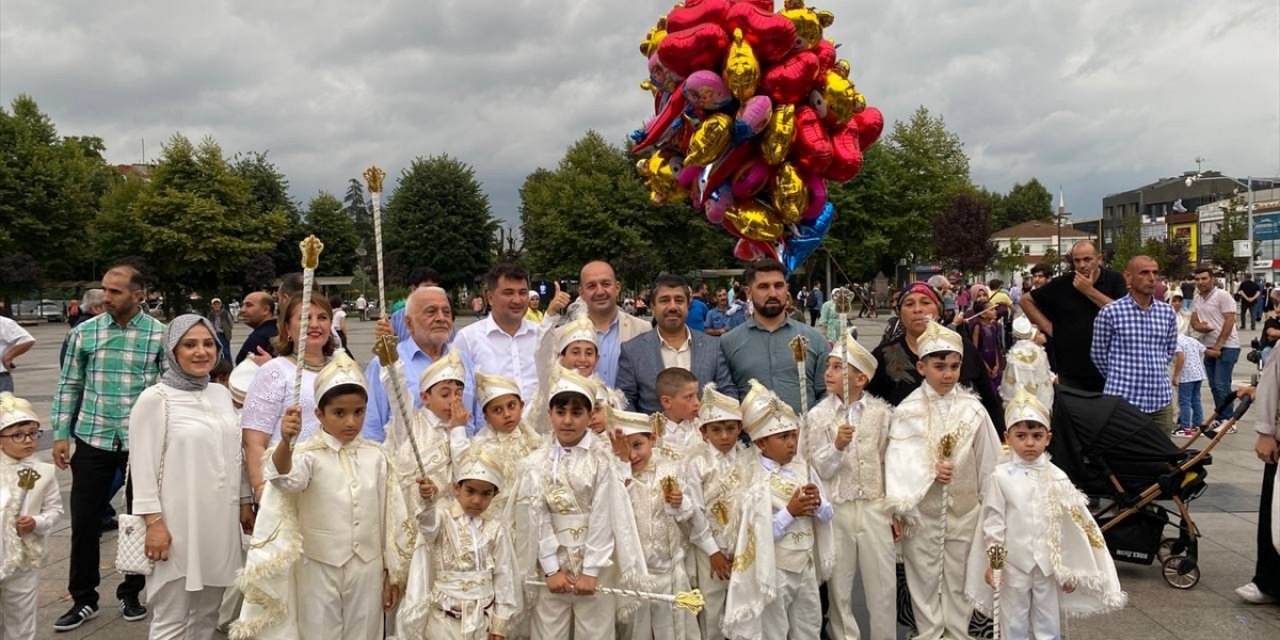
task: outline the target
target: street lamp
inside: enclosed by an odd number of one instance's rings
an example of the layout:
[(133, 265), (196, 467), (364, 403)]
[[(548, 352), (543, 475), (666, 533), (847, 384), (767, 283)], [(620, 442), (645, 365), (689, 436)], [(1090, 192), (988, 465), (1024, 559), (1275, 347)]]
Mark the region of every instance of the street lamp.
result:
[[(1218, 177), (1225, 178), (1246, 189), (1248, 194), (1247, 227), (1250, 252), (1248, 259), (1248, 267), (1247, 272), (1252, 276), (1254, 272), (1254, 230), (1253, 225), (1254, 219), (1255, 195), (1252, 185), (1252, 176), (1243, 182), (1230, 176), (1223, 175)], [(1196, 175), (1185, 178), (1184, 183), (1188, 188), (1203, 177), (1198, 165), (1203, 162), (1203, 158), (1196, 157), (1198, 168)]]

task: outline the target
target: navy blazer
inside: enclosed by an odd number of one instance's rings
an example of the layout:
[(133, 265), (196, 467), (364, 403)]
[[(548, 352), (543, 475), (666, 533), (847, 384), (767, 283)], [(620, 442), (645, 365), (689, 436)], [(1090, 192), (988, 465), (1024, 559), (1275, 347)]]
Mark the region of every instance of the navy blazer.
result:
[[(660, 351), (659, 333), (656, 329), (637, 336), (621, 345), (616, 381), (617, 388), (624, 392), (631, 410), (646, 413), (657, 413), (662, 411), (656, 388), (656, 377), (665, 368)], [(719, 337), (708, 335), (702, 332), (690, 330), (690, 359), (692, 372), (698, 380), (700, 392), (707, 383), (714, 382), (720, 392), (736, 399), (738, 392), (719, 344)]]

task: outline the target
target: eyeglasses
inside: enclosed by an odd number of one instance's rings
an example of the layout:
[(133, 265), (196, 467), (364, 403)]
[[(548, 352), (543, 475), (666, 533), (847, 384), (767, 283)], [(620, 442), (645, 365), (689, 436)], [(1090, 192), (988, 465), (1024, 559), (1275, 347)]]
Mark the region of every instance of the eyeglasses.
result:
[(0, 437), (10, 438), (16, 442), (19, 442), (31, 440), (31, 441), (38, 440), (44, 430), (38, 430), (33, 432), (21, 432), (10, 434), (0, 435)]

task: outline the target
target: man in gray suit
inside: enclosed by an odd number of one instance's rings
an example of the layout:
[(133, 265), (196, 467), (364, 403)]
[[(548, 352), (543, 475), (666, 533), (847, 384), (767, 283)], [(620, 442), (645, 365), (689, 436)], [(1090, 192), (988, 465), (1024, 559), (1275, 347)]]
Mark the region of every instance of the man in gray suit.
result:
[(685, 323), (691, 299), (690, 287), (681, 276), (667, 275), (659, 278), (655, 284), (653, 310), (657, 323), (656, 330), (641, 334), (622, 344), (617, 376), (617, 388), (623, 391), (631, 409), (645, 413), (656, 413), (662, 411), (655, 385), (658, 373), (669, 367), (680, 367), (691, 371), (698, 380), (700, 388), (710, 382), (715, 382), (720, 392), (737, 399), (737, 389), (720, 348), (718, 337), (690, 331)]

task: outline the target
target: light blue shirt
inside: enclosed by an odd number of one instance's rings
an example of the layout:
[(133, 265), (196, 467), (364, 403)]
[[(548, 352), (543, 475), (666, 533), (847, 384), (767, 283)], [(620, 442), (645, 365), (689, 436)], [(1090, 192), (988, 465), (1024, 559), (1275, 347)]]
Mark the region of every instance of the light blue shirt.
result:
[[(381, 364), (375, 357), (369, 364), (365, 372), (369, 398), (361, 435), (366, 439), (380, 443), (385, 440), (385, 429), (393, 415), (388, 394), (381, 381)], [(396, 347), (406, 378), (405, 382), (412, 399), (415, 410), (422, 408), (419, 386), (419, 380), (422, 374), (434, 361), (411, 340), (402, 340)], [(471, 423), (467, 428), (468, 436), (474, 436), (483, 424), (482, 408), (475, 407), (474, 368), (469, 356), (462, 352), (466, 380), (464, 384), (463, 403), (471, 414)], [(443, 353), (447, 354), (452, 349), (452, 345), (446, 345)]]
[(616, 314), (607, 331), (603, 332), (596, 331), (599, 342), (599, 356), (596, 371), (609, 388), (616, 388), (616, 378), (620, 353), (620, 331), (619, 324), (620, 316)]
[(390, 322), (397, 340), (400, 343), (410, 339), (410, 334), (405, 321), (405, 317), (407, 306), (396, 311), (391, 315)]

